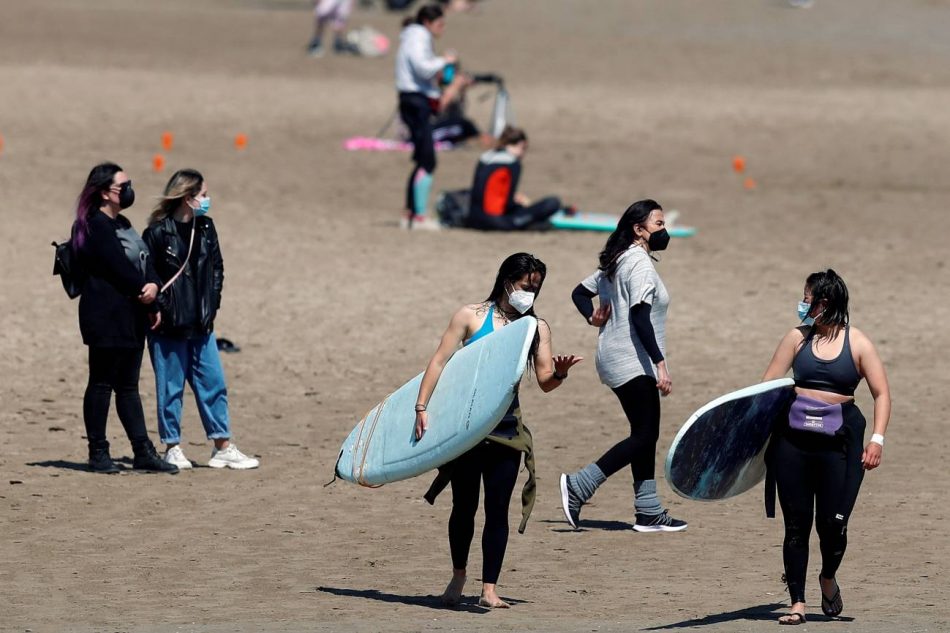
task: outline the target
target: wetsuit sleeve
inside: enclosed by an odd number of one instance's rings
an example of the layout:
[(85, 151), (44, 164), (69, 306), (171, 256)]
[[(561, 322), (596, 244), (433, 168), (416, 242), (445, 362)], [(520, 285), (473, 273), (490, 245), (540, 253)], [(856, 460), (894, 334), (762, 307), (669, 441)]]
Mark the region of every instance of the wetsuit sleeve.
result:
[(97, 267), (104, 278), (118, 289), (120, 293), (128, 297), (137, 297), (146, 283), (144, 277), (129, 260), (121, 243), (109, 225), (104, 226), (98, 223), (90, 223), (90, 228), (85, 249), (87, 256), (97, 263)]
[(574, 304), (580, 314), (589, 322), (594, 312), (594, 308), (592, 300), (597, 293), (588, 289), (581, 282), (572, 292), (571, 298)]
[(657, 364), (665, 359), (660, 351), (650, 317), (652, 306), (648, 303), (639, 303), (630, 309), (630, 315), (631, 323), (638, 337), (654, 364)]

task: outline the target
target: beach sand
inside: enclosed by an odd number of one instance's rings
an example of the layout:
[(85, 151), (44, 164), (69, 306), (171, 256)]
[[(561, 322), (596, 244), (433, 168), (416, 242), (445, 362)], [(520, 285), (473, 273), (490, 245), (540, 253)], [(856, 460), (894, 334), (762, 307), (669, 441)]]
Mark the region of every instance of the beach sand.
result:
[[(607, 483), (583, 513), (583, 531), (570, 532), (559, 507), (557, 476), (587, 464), (625, 434), (621, 408), (593, 369), (597, 333), (577, 316), (568, 293), (594, 269), (604, 234), (405, 233), (396, 228), (410, 162), (403, 154), (346, 153), (343, 138), (375, 133), (393, 111), (392, 56), (374, 60), (303, 54), (311, 29), (307, 3), (295, 0), (35, 0), (0, 4), (0, 182), (3, 241), (0, 282), (0, 631), (493, 631), (771, 630), (788, 599), (781, 578), (782, 523), (764, 518), (761, 489), (722, 503), (694, 503), (675, 496), (662, 478), (662, 462), (674, 434), (692, 411), (716, 396), (759, 380), (778, 341), (795, 323), (794, 309), (807, 273), (831, 266), (850, 284), (853, 322), (875, 341), (889, 373), (895, 405), (882, 467), (866, 477), (849, 530), (851, 545), (839, 574), (845, 605), (843, 621), (827, 622), (819, 611), (817, 539), (812, 540), (807, 631), (932, 632), (949, 630), (946, 433), (950, 290), (948, 270), (950, 130), (950, 1), (819, 0), (811, 10), (791, 10), (778, 1), (488, 0), (475, 13), (452, 16), (440, 46), (457, 48), (467, 69), (502, 73), (531, 141), (521, 189), (533, 197), (555, 193), (584, 210), (620, 213), (631, 201), (650, 196), (699, 229), (695, 238), (674, 241), (657, 266), (672, 295), (667, 344), (675, 392), (665, 400), (657, 459), (660, 497), (690, 528), (679, 534), (634, 534), (630, 475), (623, 471)], [(207, 176), (226, 267), (224, 297), (215, 330), (243, 348), (224, 357), (236, 443), (263, 461), (260, 470), (236, 472), (200, 468), (174, 476), (86, 473), (81, 403), (87, 373), (75, 312), (52, 272), (50, 240), (67, 238), (71, 208), (90, 167), (114, 159), (131, 175), (139, 198), (127, 215), (141, 232), (153, 200), (174, 168), (197, 167)], [(424, 367), (454, 309), (486, 297), (501, 259), (523, 249), (546, 261), (549, 273), (536, 309), (552, 326), (555, 351), (586, 356), (560, 389), (545, 395), (526, 378), (521, 405), (536, 442), (540, 495), (525, 535), (512, 534), (499, 588), (514, 608), (492, 613), (476, 608), (481, 561), (476, 537), (464, 607), (442, 610), (436, 599), (451, 575), (446, 531), (450, 494), (426, 505), (427, 476), (371, 490), (329, 481), (340, 442), (369, 408)], [(468, 187), (478, 149), (440, 153), (436, 188)], [(183, 425), (185, 454), (204, 466), (211, 452), (189, 395)], [(358, 10), (351, 25), (371, 24), (396, 40), (399, 15)], [(141, 381), (147, 418), (156, 443), (154, 384), (147, 359)], [(129, 469), (131, 452), (114, 413), (108, 427), (114, 453)], [(165, 130), (176, 136), (164, 173), (150, 171)], [(477, 122), (487, 121), (491, 100), (470, 100)], [(870, 393), (862, 386), (857, 399), (870, 419)], [(746, 174), (732, 172), (732, 156), (745, 156)], [(247, 134), (246, 149), (234, 149), (236, 134)]]

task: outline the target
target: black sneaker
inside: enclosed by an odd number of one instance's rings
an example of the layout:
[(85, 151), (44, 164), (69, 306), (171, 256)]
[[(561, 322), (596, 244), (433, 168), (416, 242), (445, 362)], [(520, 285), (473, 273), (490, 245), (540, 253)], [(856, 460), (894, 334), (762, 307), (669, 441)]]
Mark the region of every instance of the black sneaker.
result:
[(562, 473), (560, 476), (560, 486), (562, 509), (566, 519), (573, 529), (577, 531), (579, 524), (579, 515), (583, 503), (570, 485), (568, 474)]
[(133, 469), (149, 472), (155, 472), (173, 474), (177, 474), (179, 470), (178, 466), (165, 461), (159, 455), (150, 441), (134, 447)]
[(90, 447), (88, 464), (90, 471), (97, 473), (110, 474), (114, 474), (120, 472), (120, 470), (110, 457), (108, 442), (103, 446)]
[(339, 38), (334, 41), (334, 54), (339, 54), (360, 56), (360, 50), (357, 45), (342, 38)]
[(640, 513), (636, 513), (636, 520), (633, 529), (639, 532), (678, 532), (686, 529), (688, 524), (684, 521), (673, 518), (669, 516), (668, 511), (664, 510), (664, 512), (658, 515), (645, 515)]
[(314, 37), (310, 42), (307, 47), (307, 52), (310, 57), (322, 57), (324, 53), (324, 49), (320, 38)]

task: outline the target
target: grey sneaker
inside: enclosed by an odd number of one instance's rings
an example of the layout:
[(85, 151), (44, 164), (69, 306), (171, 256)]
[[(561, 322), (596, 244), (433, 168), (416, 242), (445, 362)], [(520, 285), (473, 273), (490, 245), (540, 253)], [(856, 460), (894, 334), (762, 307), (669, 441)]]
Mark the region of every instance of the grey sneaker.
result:
[(578, 530), (580, 510), (583, 504), (579, 497), (572, 488), (567, 474), (562, 473), (559, 480), (560, 486), (562, 509), (566, 519), (574, 530)]
[(685, 521), (680, 520), (670, 517), (666, 509), (664, 512), (658, 515), (645, 515), (640, 513), (636, 513), (636, 520), (633, 529), (639, 532), (678, 532), (686, 529), (688, 525)]
[(245, 455), (239, 451), (234, 443), (230, 443), (226, 448), (219, 450), (213, 448), (211, 458), (207, 465), (212, 468), (229, 468), (241, 470), (248, 469), (253, 469), (259, 467), (259, 460)]

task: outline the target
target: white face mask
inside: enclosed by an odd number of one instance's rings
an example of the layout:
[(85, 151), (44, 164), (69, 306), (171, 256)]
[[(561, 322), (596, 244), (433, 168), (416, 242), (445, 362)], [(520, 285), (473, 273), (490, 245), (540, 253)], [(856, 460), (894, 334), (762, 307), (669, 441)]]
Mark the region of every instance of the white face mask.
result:
[(522, 290), (514, 290), (508, 294), (508, 300), (510, 305), (521, 314), (525, 314), (533, 305), (535, 297), (535, 293)]

